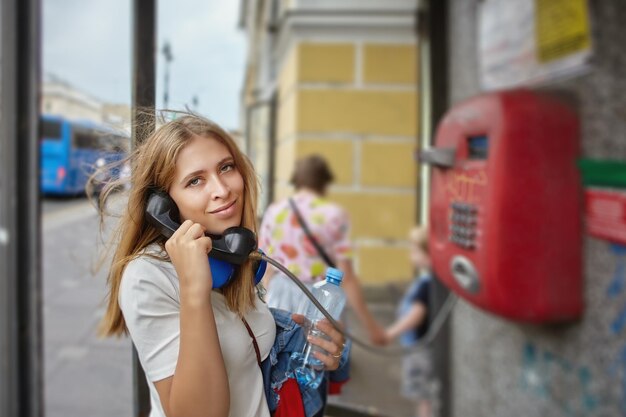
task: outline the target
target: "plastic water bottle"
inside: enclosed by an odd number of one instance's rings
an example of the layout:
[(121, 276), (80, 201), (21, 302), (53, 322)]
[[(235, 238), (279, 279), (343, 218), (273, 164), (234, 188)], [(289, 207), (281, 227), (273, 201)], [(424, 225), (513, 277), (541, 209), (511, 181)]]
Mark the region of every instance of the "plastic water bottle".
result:
[[(321, 281), (313, 285), (311, 292), (319, 302), (335, 320), (339, 319), (345, 305), (346, 299), (344, 291), (340, 286), (343, 276), (343, 272), (334, 268), (327, 268), (325, 281)], [(324, 364), (318, 359), (313, 356), (313, 352), (319, 351), (324, 352), (320, 347), (307, 342), (304, 347), (302, 352), (296, 352), (291, 356), (291, 360), (296, 362), (297, 366), (294, 373), (299, 384), (303, 387), (309, 387), (316, 389), (321, 383), (324, 373)], [(325, 318), (324, 316), (311, 301), (305, 313), (305, 331), (307, 336), (323, 337), (329, 339), (323, 332), (316, 328), (316, 323)]]

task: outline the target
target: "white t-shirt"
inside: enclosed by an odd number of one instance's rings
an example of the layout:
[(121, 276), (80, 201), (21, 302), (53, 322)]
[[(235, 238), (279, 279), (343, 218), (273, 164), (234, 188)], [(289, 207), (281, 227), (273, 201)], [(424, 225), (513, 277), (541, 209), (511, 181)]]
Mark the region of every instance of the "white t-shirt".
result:
[[(119, 301), (129, 333), (138, 352), (139, 359), (147, 377), (151, 399), (151, 417), (165, 417), (154, 382), (173, 376), (176, 367), (179, 349), (180, 325), (180, 314), (179, 281), (172, 263), (141, 255), (129, 263), (124, 271), (119, 293)], [(229, 417), (270, 417), (264, 392), (262, 377), (251, 338), (238, 315), (229, 310), (223, 295), (213, 290), (211, 298), (221, 349), (227, 371), (231, 397)], [(245, 318), (255, 335), (262, 359), (266, 358), (274, 343), (276, 327), (268, 306), (256, 298), (256, 309), (247, 312)], [(159, 250), (152, 246), (147, 251)]]

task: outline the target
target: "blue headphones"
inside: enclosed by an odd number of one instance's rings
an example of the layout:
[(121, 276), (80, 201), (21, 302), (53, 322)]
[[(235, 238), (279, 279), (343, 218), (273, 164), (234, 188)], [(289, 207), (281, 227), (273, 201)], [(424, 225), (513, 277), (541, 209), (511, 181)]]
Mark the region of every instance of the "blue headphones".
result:
[[(210, 256), (208, 258), (213, 280), (213, 288), (221, 288), (230, 282), (235, 272), (238, 265)], [(264, 275), (267, 267), (267, 262), (263, 260), (255, 261), (256, 267), (254, 282), (255, 286), (260, 282)], [(263, 253), (260, 249), (258, 252)]]

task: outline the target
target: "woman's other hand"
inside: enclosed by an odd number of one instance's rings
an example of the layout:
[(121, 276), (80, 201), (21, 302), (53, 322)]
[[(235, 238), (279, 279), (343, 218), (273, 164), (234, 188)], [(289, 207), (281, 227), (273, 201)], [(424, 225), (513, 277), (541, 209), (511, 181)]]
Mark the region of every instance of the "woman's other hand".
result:
[[(323, 351), (314, 351), (313, 355), (325, 365), (325, 369), (330, 371), (335, 370), (339, 367), (340, 361), (345, 344), (345, 337), (326, 319), (316, 322), (316, 328), (325, 334), (330, 340), (321, 337), (309, 336), (308, 342), (321, 348)], [(305, 322), (304, 316), (300, 314), (293, 314), (292, 319), (301, 326), (303, 326)]]

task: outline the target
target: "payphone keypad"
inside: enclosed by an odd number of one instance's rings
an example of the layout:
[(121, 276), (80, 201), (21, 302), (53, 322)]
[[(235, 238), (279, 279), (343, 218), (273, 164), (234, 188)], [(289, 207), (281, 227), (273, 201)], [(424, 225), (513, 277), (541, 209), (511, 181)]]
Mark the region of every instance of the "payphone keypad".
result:
[(476, 245), (476, 231), (478, 208), (476, 205), (455, 201), (451, 203), (450, 218), (449, 240), (464, 249), (474, 249)]

